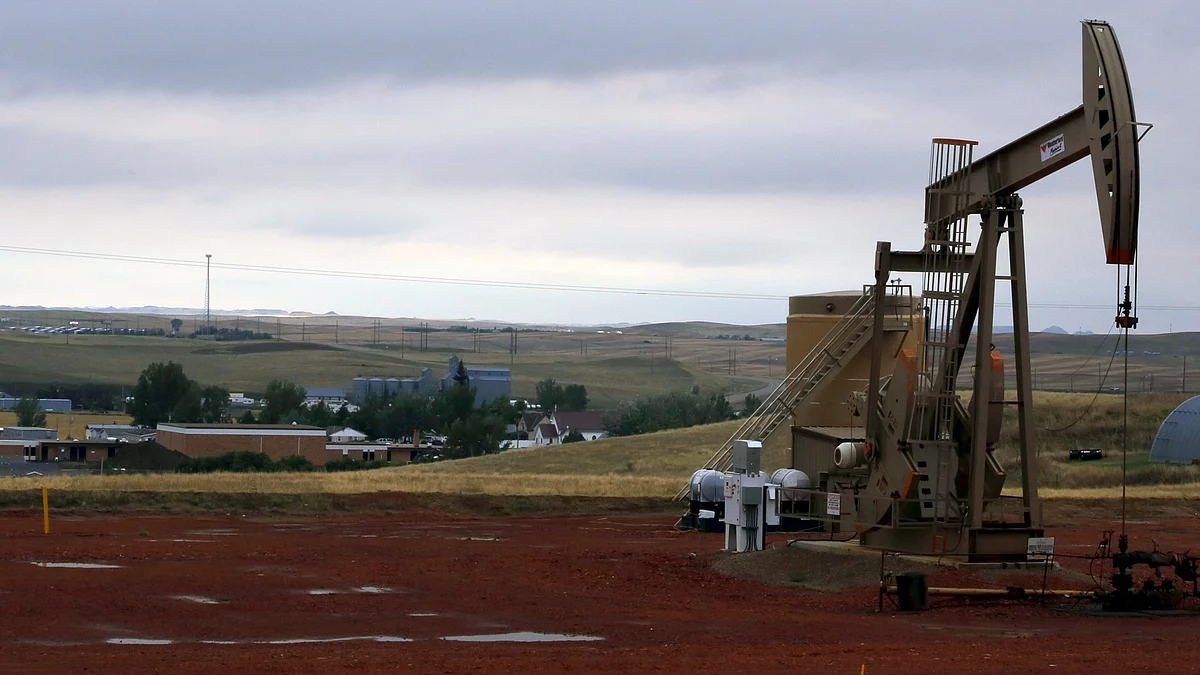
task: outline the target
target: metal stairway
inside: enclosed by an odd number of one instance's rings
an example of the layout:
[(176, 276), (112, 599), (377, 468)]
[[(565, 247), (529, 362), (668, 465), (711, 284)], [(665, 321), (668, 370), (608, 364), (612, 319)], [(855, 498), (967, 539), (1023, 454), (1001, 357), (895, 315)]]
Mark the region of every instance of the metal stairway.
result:
[[(749, 440), (764, 441), (781, 425), (792, 417), (795, 409), (817, 393), (840, 371), (844, 364), (854, 357), (870, 340), (875, 302), (873, 290), (868, 289), (855, 302), (842, 318), (764, 401), (757, 409), (701, 468), (728, 471), (732, 463), (732, 450), (735, 440)], [(688, 498), (689, 487), (685, 485), (675, 496), (675, 501)]]

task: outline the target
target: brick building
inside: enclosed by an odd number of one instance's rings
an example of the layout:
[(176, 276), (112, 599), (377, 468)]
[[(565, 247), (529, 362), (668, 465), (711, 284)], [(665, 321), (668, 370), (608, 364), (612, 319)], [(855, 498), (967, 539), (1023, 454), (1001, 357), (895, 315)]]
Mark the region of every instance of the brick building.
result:
[(324, 428), (301, 425), (182, 424), (159, 424), (157, 428), (157, 442), (165, 447), (193, 458), (200, 457), (218, 456), (235, 451), (247, 451), (263, 453), (276, 461), (290, 455), (302, 455), (315, 465), (322, 466), (326, 460), (326, 432)]

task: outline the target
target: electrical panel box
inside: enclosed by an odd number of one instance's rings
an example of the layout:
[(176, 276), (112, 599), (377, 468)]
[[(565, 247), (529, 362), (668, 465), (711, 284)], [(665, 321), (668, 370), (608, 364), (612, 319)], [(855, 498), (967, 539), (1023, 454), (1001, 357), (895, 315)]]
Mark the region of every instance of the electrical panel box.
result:
[(738, 474), (725, 474), (724, 493), (726, 507), (725, 511), (724, 520), (727, 525), (741, 525), (742, 512), (740, 498), (742, 494), (742, 476)]
[(776, 485), (768, 484), (765, 489), (766, 494), (766, 498), (764, 506), (764, 517), (765, 525), (769, 527), (781, 525), (780, 512), (781, 493)]
[[(737, 552), (761, 550), (765, 542), (766, 515), (773, 507), (766, 495), (768, 489), (765, 475), (756, 471), (752, 473), (725, 473), (724, 489), (725, 505), (724, 518), (726, 533), (725, 550)], [(771, 490), (777, 495), (777, 490)]]
[(735, 440), (732, 450), (732, 468), (734, 472), (749, 475), (757, 475), (760, 470), (762, 445), (760, 441), (740, 440)]
[(755, 506), (760, 505), (763, 501), (763, 494), (764, 490), (763, 485), (759, 484), (752, 487), (743, 487), (741, 501), (742, 505), (747, 506)]

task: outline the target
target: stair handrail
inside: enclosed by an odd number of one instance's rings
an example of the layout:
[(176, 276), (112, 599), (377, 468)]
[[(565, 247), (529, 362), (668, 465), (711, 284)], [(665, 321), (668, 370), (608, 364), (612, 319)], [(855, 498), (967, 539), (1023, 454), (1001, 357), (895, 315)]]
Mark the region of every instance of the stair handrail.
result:
[[(796, 394), (796, 399), (784, 404), (783, 409), (771, 410), (799, 382), (807, 383), (815, 378), (823, 365), (824, 357), (840, 365), (829, 348), (843, 346), (850, 340), (854, 329), (860, 329), (866, 321), (872, 318), (874, 307), (874, 290), (866, 290), (856, 300), (839, 321), (776, 387), (759, 406), (700, 469), (713, 469), (723, 465), (730, 456), (734, 442), (741, 439), (765, 441), (774, 431), (785, 416), (792, 415), (797, 404), (801, 402), (804, 386), (800, 387)], [(688, 495), (690, 485), (686, 485), (675, 495), (674, 500), (680, 500)]]

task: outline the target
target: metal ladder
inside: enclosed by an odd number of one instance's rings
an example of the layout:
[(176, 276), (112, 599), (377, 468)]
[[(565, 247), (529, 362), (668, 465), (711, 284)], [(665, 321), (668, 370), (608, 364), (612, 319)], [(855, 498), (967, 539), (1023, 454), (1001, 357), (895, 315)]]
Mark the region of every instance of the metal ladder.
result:
[(911, 426), (916, 440), (923, 440), (937, 452), (930, 484), (932, 495), (921, 495), (921, 516), (943, 523), (951, 519), (952, 506), (947, 498), (951, 491), (952, 476), (949, 469), (949, 454), (954, 451), (953, 435), (955, 415), (959, 404), (956, 388), (959, 370), (957, 366), (963, 346), (956, 342), (954, 325), (966, 284), (970, 242), (966, 208), (973, 198), (968, 178), (976, 142), (957, 139), (934, 139), (931, 147), (929, 181), (931, 198), (951, 198), (957, 216), (927, 228), (923, 256), (923, 280), (922, 297), (927, 308), (925, 333), (920, 343), (923, 353), (923, 386), (919, 388), (913, 414), (924, 413), (927, 424)]
[[(756, 410), (701, 468), (728, 471), (732, 464), (732, 448), (736, 440), (748, 440), (765, 441), (779, 426), (792, 417), (796, 408), (818, 392), (871, 339), (875, 301), (873, 290), (867, 290), (855, 302), (843, 317), (764, 401)], [(688, 498), (689, 486), (685, 485), (675, 496), (676, 501)]]

